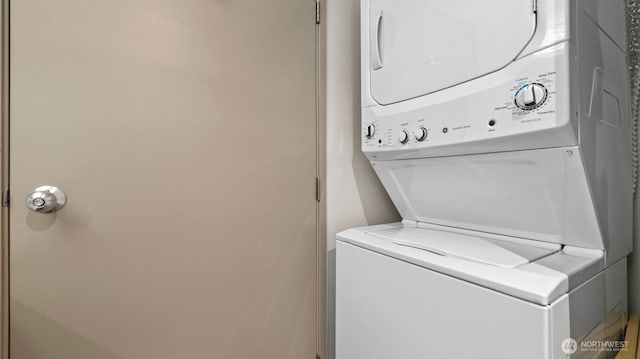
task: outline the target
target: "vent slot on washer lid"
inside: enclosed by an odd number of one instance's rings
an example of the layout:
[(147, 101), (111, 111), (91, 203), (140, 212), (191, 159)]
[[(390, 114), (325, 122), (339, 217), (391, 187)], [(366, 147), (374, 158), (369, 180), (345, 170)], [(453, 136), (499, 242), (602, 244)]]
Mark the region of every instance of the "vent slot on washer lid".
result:
[(441, 256), (452, 257), (499, 267), (512, 268), (524, 265), (559, 251), (561, 246), (550, 248), (547, 243), (545, 248), (493, 239), (485, 237), (468, 235), (422, 228), (399, 228), (397, 229), (389, 229), (367, 232), (371, 235), (388, 240), (397, 245), (427, 251)]

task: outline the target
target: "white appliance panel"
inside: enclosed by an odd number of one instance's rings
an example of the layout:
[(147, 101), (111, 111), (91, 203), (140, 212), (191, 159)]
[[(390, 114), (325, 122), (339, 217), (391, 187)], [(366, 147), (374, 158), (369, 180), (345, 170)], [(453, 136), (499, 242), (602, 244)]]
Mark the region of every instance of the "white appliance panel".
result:
[[(579, 130), (580, 146), (598, 215), (598, 219), (602, 227), (603, 237), (608, 249), (607, 261), (614, 262), (631, 252), (633, 232), (633, 180), (632, 139), (629, 78), (624, 70), (628, 65), (624, 50), (624, 37), (620, 38), (620, 27), (624, 28), (624, 24), (615, 24), (612, 19), (619, 18), (624, 12), (621, 0), (613, 1), (581, 1), (577, 10), (584, 14), (578, 28), (578, 76), (580, 100), (579, 112), (581, 119)], [(597, 24), (595, 19), (603, 19), (603, 25)], [(611, 28), (611, 36), (602, 30)]]
[(452, 257), (504, 268), (513, 268), (524, 265), (560, 250), (560, 246), (553, 248), (544, 248), (504, 241), (483, 237), (451, 232), (430, 230), (418, 228), (410, 228), (403, 227), (398, 228), (375, 230), (368, 232), (368, 234), (390, 240), (394, 244), (422, 250), (444, 256)]
[[(541, 305), (548, 305), (604, 268), (604, 252), (595, 250), (574, 251), (571, 247), (490, 234), (478, 234), (453, 228), (433, 225), (426, 229), (424, 223), (416, 226), (416, 222), (405, 221), (401, 224), (392, 224), (350, 229), (338, 234), (338, 240), (424, 268), (481, 286), (522, 300)], [(477, 243), (464, 248), (460, 244), (475, 239), (481, 243)], [(519, 263), (505, 263), (519, 257)], [(454, 234), (464, 234), (466, 238), (462, 239)], [(397, 237), (388, 235), (393, 232), (398, 233)]]
[[(593, 276), (579, 286), (568, 291), (547, 305), (538, 305), (482, 287), (476, 283), (457, 279), (429, 270), (417, 265), (339, 240), (337, 244), (336, 323), (336, 359), (366, 358), (371, 359), (402, 358), (407, 359), (442, 358), (449, 357), (483, 359), (553, 359), (568, 358), (561, 348), (564, 339), (587, 340), (617, 340), (624, 330), (626, 306), (626, 260), (621, 260)], [(600, 358), (611, 353), (579, 351), (570, 357), (584, 359)]]
[[(544, 148), (577, 145), (577, 136), (571, 126), (572, 115), (570, 98), (564, 95), (570, 92), (570, 49), (568, 43), (562, 43), (513, 63), (504, 69), (475, 80), (423, 97), (386, 106), (366, 106), (362, 112), (362, 151), (371, 159), (385, 160), (500, 151)], [(546, 96), (540, 105), (532, 110), (523, 110), (516, 105), (515, 99), (533, 84), (539, 84), (545, 87)], [(421, 140), (415, 137), (415, 131), (423, 127), (427, 132), (427, 137)], [(403, 131), (409, 134), (408, 141), (403, 144), (398, 137)], [(373, 135), (368, 135), (372, 127)]]
[(407, 359), (443, 358), (506, 359), (544, 359), (551, 358), (553, 335), (563, 339), (569, 337), (568, 318), (558, 314), (553, 334), (549, 325), (554, 313), (568, 313), (568, 302), (566, 294), (551, 306), (540, 306), (483, 288), (475, 284), (459, 280), (339, 241), (337, 245), (336, 324), (336, 359), (352, 359), (356, 358), (379, 359), (399, 358)]
[(577, 147), (532, 151), (520, 151), (473, 155), (390, 161), (373, 161), (372, 165), (403, 219), (537, 240), (599, 250), (607, 249), (602, 240), (581, 157)]
[(369, 54), (372, 73), (371, 85), (372, 96), (381, 104), (389, 104), (428, 94), (476, 78), (504, 67), (517, 58), (533, 36), (536, 26), (536, 17), (531, 0), (492, 0), (488, 1), (458, 0), (453, 4), (447, 1), (429, 0), (371, 0), (369, 10)]

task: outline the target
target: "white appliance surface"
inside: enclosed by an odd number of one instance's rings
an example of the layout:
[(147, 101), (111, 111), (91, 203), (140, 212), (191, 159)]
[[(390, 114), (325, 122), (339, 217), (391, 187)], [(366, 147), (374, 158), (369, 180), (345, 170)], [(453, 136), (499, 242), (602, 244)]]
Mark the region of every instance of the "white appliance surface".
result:
[[(548, 335), (550, 330), (548, 322), (553, 312), (568, 312), (568, 302), (565, 297), (552, 307), (543, 307), (486, 289), (465, 281), (459, 280), (431, 271), (339, 241), (337, 245), (337, 260), (336, 359), (432, 359), (449, 358), (472, 359), (539, 359), (548, 358), (549, 345)], [(560, 332), (569, 333), (568, 323)]]
[[(632, 142), (624, 32), (624, 2), (620, 0), (596, 0), (572, 2), (568, 0), (504, 0), (446, 2), (431, 0), (362, 0), (361, 18), (362, 28), (362, 149), (404, 219), (605, 251), (606, 263), (614, 263), (631, 252), (632, 224)], [(506, 62), (486, 73), (477, 69), (486, 58), (496, 66), (503, 55)], [(384, 90), (397, 97), (386, 102), (379, 99)], [(443, 61), (427, 61), (430, 52)], [(493, 43), (485, 36), (493, 31)], [(510, 24), (509, 31), (497, 31)], [(507, 8), (510, 16), (500, 16)], [(461, 64), (478, 60), (468, 67)], [(433, 33), (445, 33), (435, 39)]]
[(496, 153), (389, 161), (372, 161), (373, 166), (403, 219), (505, 235), (579, 247), (604, 250), (595, 209), (592, 202), (581, 155), (577, 147)]
[[(602, 270), (604, 266), (603, 252), (595, 250), (569, 254), (560, 245), (490, 234), (474, 234), (444, 227), (419, 227), (416, 222), (401, 223), (350, 229), (338, 234), (338, 240), (460, 279), (539, 305), (548, 305), (580, 283), (570, 277), (579, 277), (583, 280)], [(564, 268), (559, 263), (567, 264)]]
[(457, 0), (454, 7), (448, 1), (394, 0), (372, 0), (370, 4), (370, 44), (372, 64), (372, 95), (380, 104), (388, 104), (420, 96), (476, 78), (499, 69), (511, 62), (521, 53), (533, 35), (536, 25), (536, 18), (532, 10), (532, 0), (493, 0), (489, 3), (475, 0)]
[[(578, 340), (609, 340), (621, 334), (624, 326), (626, 261), (622, 260), (603, 271), (589, 274), (589, 280), (546, 305), (536, 304), (480, 286), (472, 281), (458, 279), (401, 259), (339, 240), (337, 244), (336, 323), (336, 359), (430, 359), (449, 358), (472, 359), (554, 359), (567, 358), (560, 344), (569, 337)], [(579, 352), (570, 358), (583, 359), (602, 358), (598, 352)], [(382, 227), (371, 227), (375, 232)]]
[(547, 248), (521, 244), (500, 240), (451, 232), (414, 228), (399, 227), (401, 228), (374, 230), (366, 233), (388, 240), (397, 245), (428, 251), (441, 256), (452, 257), (499, 267), (512, 268), (524, 265), (558, 251), (561, 247), (557, 245), (552, 245)]
[[(336, 359), (444, 358), (479, 359), (565, 359), (561, 344), (564, 339), (613, 340), (622, 332), (626, 318), (626, 257), (631, 250), (632, 150), (625, 44), (625, 9), (623, 0), (463, 0), (452, 2), (433, 0), (361, 0), (362, 148), (403, 219), (401, 223), (349, 229), (337, 235), (336, 268)], [(576, 353), (572, 358), (594, 359), (603, 353)]]

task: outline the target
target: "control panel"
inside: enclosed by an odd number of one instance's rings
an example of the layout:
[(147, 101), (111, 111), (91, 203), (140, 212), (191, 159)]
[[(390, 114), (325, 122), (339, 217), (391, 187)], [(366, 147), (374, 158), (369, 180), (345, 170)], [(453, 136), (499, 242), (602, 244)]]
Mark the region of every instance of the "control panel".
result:
[(563, 45), (554, 51), (524, 58), (499, 74), (489, 75), (434, 94), (385, 106), (369, 106), (363, 108), (363, 136), (362, 146), (364, 153), (373, 152), (409, 150), (413, 152), (422, 148), (451, 145), (534, 132), (561, 126), (571, 119), (569, 97), (564, 95), (558, 103), (558, 93), (569, 93), (569, 79), (568, 62), (558, 61), (559, 57), (568, 56), (568, 50)]
[[(402, 149), (455, 143), (538, 130), (547, 127), (553, 127), (556, 123), (555, 94), (555, 72), (538, 74), (532, 82), (528, 76), (515, 80), (500, 92), (500, 96), (489, 96), (483, 92), (480, 97), (488, 97), (477, 104), (467, 99), (460, 99), (446, 106), (433, 106), (385, 119), (379, 117), (373, 121), (364, 123), (364, 140), (363, 144), (365, 149)], [(502, 102), (496, 103), (496, 98), (502, 98)]]

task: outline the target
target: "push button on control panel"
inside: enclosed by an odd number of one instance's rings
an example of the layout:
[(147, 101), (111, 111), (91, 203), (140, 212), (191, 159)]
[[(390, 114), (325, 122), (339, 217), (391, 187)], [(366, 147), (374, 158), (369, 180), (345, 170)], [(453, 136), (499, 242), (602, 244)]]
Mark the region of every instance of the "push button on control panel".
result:
[(533, 110), (543, 105), (547, 99), (548, 95), (548, 92), (544, 85), (536, 83), (532, 83), (524, 86), (517, 91), (515, 97), (515, 103), (517, 107), (523, 110)]

